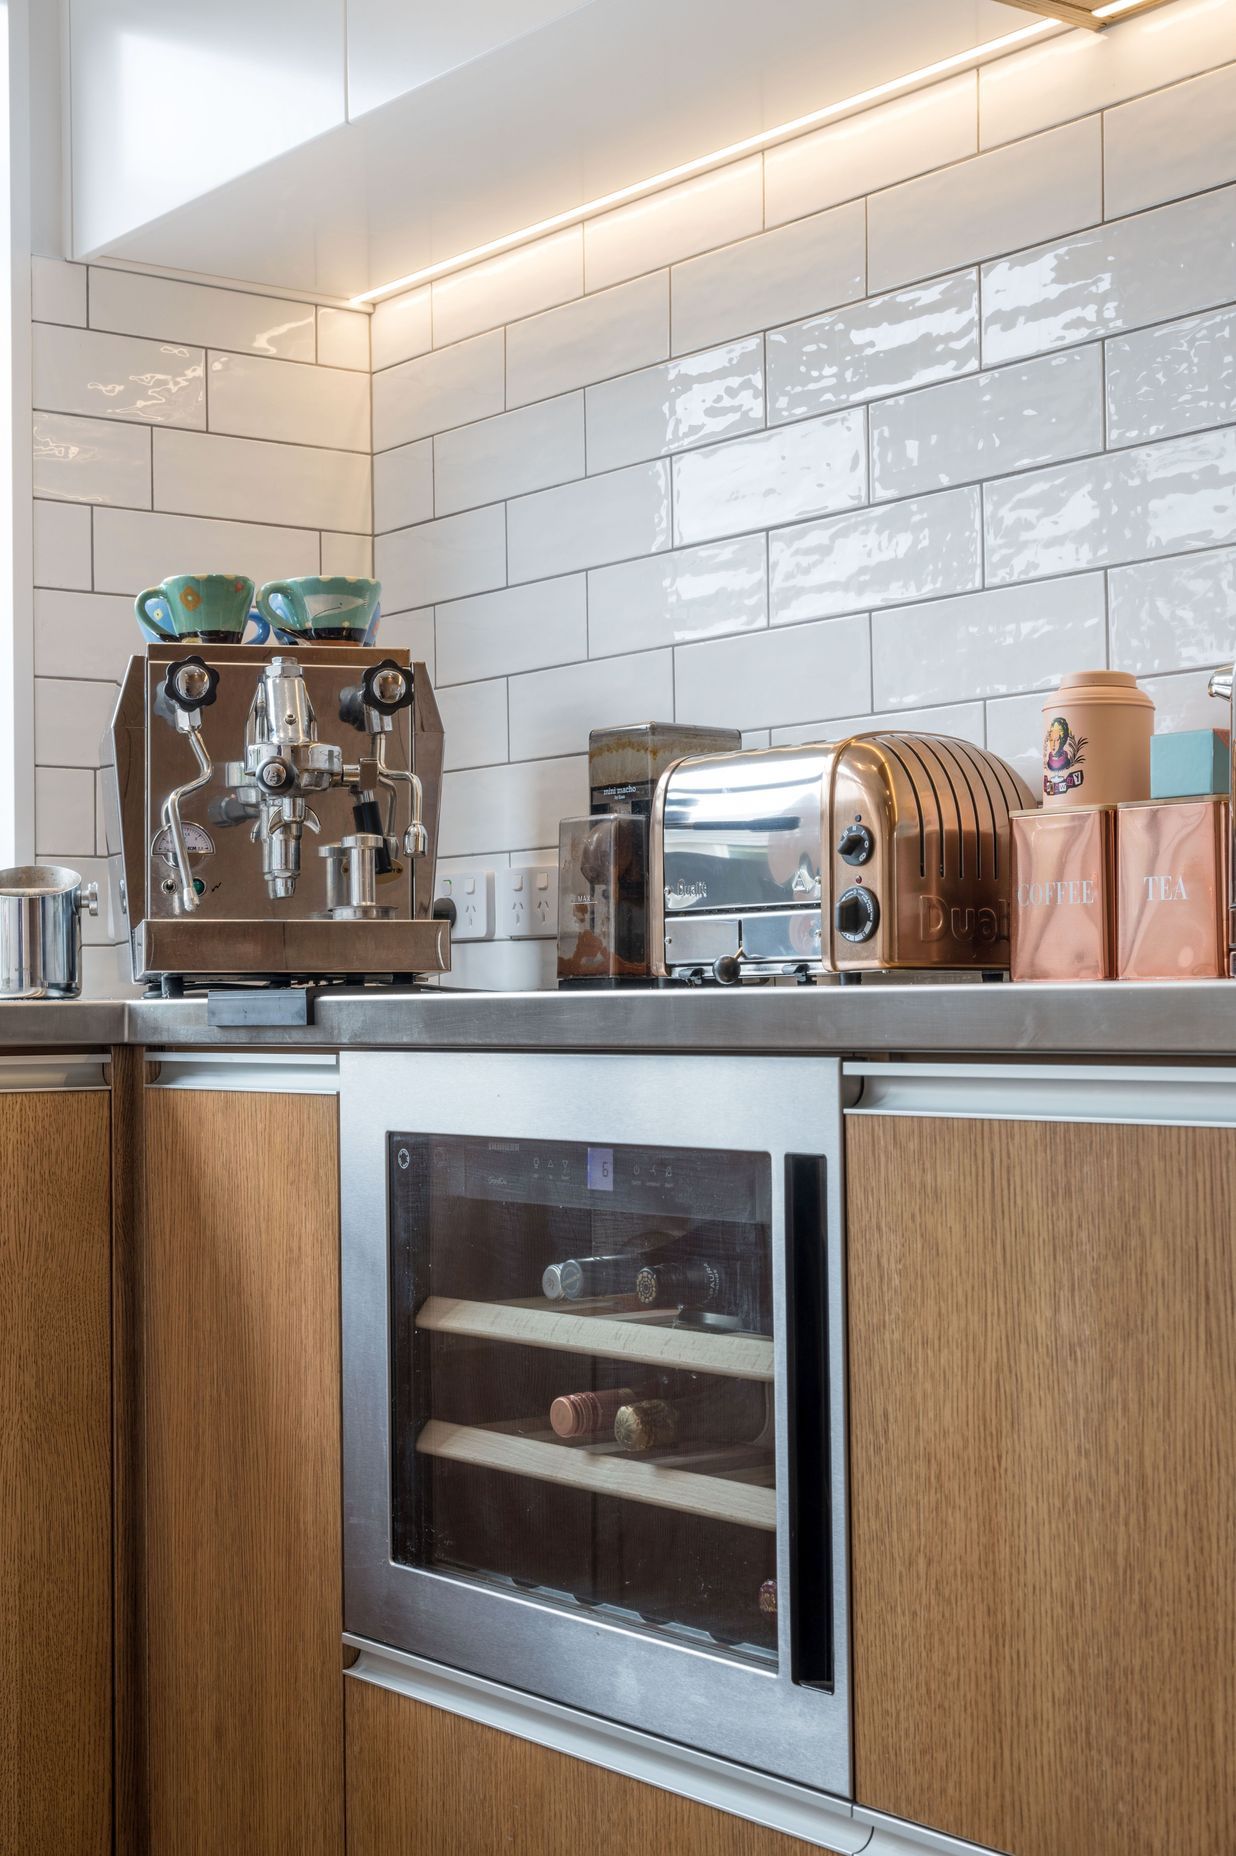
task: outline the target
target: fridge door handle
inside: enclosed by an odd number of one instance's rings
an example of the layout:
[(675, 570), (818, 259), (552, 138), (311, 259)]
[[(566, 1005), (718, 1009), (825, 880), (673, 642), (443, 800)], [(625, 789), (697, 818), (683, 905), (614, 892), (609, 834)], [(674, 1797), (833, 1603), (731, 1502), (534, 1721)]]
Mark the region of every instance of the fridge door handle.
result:
[(788, 1502), (790, 1677), (798, 1685), (831, 1689), (834, 1682), (834, 1588), (832, 1554), (833, 1469), (830, 1430), (827, 1171), (823, 1156), (788, 1155), (785, 1160), (785, 1244), (786, 1382), (789, 1475)]

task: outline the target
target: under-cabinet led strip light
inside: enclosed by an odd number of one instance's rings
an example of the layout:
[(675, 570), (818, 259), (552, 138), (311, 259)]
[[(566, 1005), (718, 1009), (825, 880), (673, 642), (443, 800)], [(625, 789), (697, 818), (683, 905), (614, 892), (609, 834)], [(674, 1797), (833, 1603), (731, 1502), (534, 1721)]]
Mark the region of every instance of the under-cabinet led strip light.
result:
[[(884, 99), (916, 89), (937, 78), (975, 66), (1013, 48), (1043, 36), (1071, 29), (1059, 20), (1044, 18), (1023, 28), (922, 67), (914, 71), (630, 185), (413, 272), (350, 299), (359, 307), (446, 275), (592, 217), (611, 208), (659, 192), (680, 181), (729, 164), (744, 155), (757, 152)], [(1095, 14), (1096, 18), (1118, 13), (1146, 0), (1113, 0)]]

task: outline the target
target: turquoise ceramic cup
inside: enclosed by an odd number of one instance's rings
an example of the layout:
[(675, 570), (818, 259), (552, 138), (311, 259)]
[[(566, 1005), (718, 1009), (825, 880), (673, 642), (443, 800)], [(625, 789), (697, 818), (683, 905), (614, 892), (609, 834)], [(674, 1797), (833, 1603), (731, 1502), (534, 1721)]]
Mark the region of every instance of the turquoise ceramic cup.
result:
[(308, 640), (359, 643), (371, 641), (376, 630), (381, 584), (376, 580), (338, 576), (310, 576), (264, 584), (258, 595), (258, 608), (281, 642), (289, 644)]
[(261, 643), (270, 635), (267, 622), (252, 610), (255, 584), (248, 577), (236, 574), (208, 573), (172, 576), (142, 592), (135, 601), (135, 611), (141, 631), (148, 640), (161, 643), (198, 642), (235, 645), (243, 641), (246, 624), (252, 615), (256, 633), (248, 642)]

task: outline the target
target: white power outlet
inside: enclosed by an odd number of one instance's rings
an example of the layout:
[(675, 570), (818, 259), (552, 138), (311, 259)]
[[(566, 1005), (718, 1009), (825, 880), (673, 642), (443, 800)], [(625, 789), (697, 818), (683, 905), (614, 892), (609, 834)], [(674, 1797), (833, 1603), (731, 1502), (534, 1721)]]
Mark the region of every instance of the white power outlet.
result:
[(448, 898), (455, 903), (456, 919), (451, 931), (453, 941), (492, 940), (495, 934), (494, 875), (493, 870), (478, 868), (438, 874), (434, 898)]
[(498, 871), (498, 916), (501, 932), (509, 939), (551, 938), (556, 936), (558, 927), (558, 871), (556, 865), (519, 865)]

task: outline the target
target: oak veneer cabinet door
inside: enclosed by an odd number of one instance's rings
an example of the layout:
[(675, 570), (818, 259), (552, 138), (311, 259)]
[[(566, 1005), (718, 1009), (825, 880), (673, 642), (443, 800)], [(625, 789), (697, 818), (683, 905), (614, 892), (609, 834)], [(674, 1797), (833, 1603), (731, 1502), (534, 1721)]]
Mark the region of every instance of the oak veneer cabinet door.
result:
[(102, 1856), (111, 1849), (111, 1359), (110, 1105), (107, 1090), (0, 1093), (0, 1270), (4, 1302), (0, 1347), (2, 1402), (0, 1444), (0, 1605), (4, 1622), (0, 1707), (0, 1850), (33, 1856)]
[(157, 1856), (337, 1856), (343, 1837), (341, 1644), (339, 1257), (337, 1100), (326, 1096), (152, 1088), (145, 1090), (145, 1382), (146, 1746), (149, 1841)]
[(645, 1852), (672, 1852), (672, 1856), (829, 1856), (814, 1846), (414, 1700), (361, 1679), (347, 1679), (347, 1856), (644, 1856)]
[(847, 1131), (856, 1798), (863, 1803), (1020, 1856), (1232, 1856), (1236, 1831), (1236, 1130), (879, 1117), (850, 1117)]

